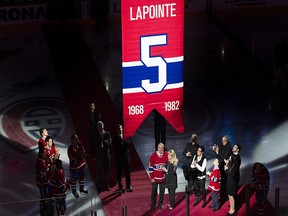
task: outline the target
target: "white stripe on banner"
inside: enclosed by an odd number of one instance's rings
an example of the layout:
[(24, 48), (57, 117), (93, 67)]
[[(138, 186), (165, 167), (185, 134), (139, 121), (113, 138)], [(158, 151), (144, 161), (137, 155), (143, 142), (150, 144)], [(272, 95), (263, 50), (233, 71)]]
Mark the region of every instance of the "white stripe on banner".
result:
[[(131, 88), (123, 89), (122, 92), (123, 94), (134, 93), (145, 92), (144, 89), (139, 87), (140, 88)], [(182, 88), (184, 85), (184, 84), (182, 81), (181, 83), (169, 84), (165, 87), (165, 90), (178, 88)]]
[[(143, 63), (140, 61), (135, 61), (133, 62), (124, 62), (122, 63), (122, 67), (130, 67), (139, 66), (143, 66)], [(180, 62), (184, 60), (184, 56), (179, 56), (181, 57), (165, 58), (165, 61), (168, 63)]]

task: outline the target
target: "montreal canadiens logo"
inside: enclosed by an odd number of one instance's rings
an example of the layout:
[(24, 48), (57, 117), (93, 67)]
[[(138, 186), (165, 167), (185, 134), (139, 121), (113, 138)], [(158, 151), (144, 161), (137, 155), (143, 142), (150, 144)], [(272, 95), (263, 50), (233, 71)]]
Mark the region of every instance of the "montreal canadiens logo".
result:
[(67, 113), (67, 109), (63, 100), (59, 100), (54, 98), (40, 98), (36, 98), (32, 99), (28, 99), (24, 101), (18, 101), (17, 103), (11, 104), (6, 107), (1, 111), (0, 118), (1, 125), (0, 126), (0, 131), (2, 135), (10, 143), (14, 145), (19, 149), (25, 152), (35, 148), (38, 146), (38, 141), (40, 137), (39, 130), (41, 128), (46, 128), (51, 136), (55, 138), (62, 136), (65, 133), (67, 121), (65, 113)]

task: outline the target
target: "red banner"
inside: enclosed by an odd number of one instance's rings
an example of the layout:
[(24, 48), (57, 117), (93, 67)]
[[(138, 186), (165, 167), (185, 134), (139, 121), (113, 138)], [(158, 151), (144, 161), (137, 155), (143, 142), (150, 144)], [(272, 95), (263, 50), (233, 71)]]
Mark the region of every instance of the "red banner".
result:
[(123, 104), (124, 130), (125, 137), (132, 137), (140, 125), (154, 108), (179, 132), (184, 132), (182, 113), (183, 109), (183, 47), (184, 17), (184, 1), (176, 0), (155, 0), (151, 1), (143, 0), (134, 1), (128, 0), (122, 0), (122, 61), (123, 83)]

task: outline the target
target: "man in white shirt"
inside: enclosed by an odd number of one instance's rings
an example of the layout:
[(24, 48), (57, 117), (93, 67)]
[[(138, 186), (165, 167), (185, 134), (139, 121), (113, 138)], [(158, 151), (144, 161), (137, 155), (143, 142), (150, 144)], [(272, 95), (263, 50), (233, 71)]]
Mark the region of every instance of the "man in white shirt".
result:
[(203, 201), (202, 208), (205, 208), (206, 206), (206, 191), (205, 187), (206, 179), (206, 174), (207, 160), (204, 154), (205, 149), (204, 146), (200, 146), (197, 151), (197, 155), (195, 155), (191, 164), (192, 171), (196, 169), (197, 173), (196, 188), (195, 195), (196, 199), (193, 205), (194, 206), (198, 205), (200, 201), (200, 194), (202, 194), (202, 199)]

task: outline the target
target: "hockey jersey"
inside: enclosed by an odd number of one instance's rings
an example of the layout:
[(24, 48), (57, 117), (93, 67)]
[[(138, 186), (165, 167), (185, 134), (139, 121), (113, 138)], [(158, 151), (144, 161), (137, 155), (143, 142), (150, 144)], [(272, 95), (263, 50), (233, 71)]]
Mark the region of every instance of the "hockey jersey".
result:
[(45, 185), (49, 183), (49, 180), (51, 176), (51, 172), (50, 174), (49, 169), (50, 166), (48, 161), (47, 160), (38, 158), (36, 161), (35, 168), (35, 176), (37, 185)]
[(49, 161), (50, 165), (55, 165), (55, 158), (56, 160), (55, 156), (57, 153), (56, 147), (54, 146), (47, 146), (47, 144), (44, 148), (46, 153), (46, 158), (50, 160)]
[(53, 174), (50, 181), (52, 193), (54, 197), (61, 197), (66, 196), (68, 190), (70, 186), (69, 187), (69, 182), (66, 180), (63, 169), (56, 169)]
[(45, 139), (41, 137), (38, 142), (38, 149), (42, 149), (45, 148), (46, 144)]
[(218, 166), (214, 166), (214, 168), (210, 176), (210, 182), (208, 188), (210, 190), (215, 191), (217, 191), (215, 192), (220, 191), (220, 184), (221, 178), (220, 171)]
[(72, 145), (72, 144), (69, 146), (67, 151), (69, 159), (70, 164), (69, 162), (70, 169), (79, 169), (85, 166), (85, 162), (86, 152), (84, 148), (84, 147), (81, 142), (78, 142), (77, 145)]
[(155, 151), (151, 156), (149, 162), (149, 171), (150, 179), (154, 179), (156, 183), (157, 182), (164, 182), (165, 180), (165, 173), (163, 170), (163, 166), (164, 168), (168, 160), (168, 155), (167, 151), (164, 151), (163, 154), (159, 154), (157, 150), (156, 152)]

